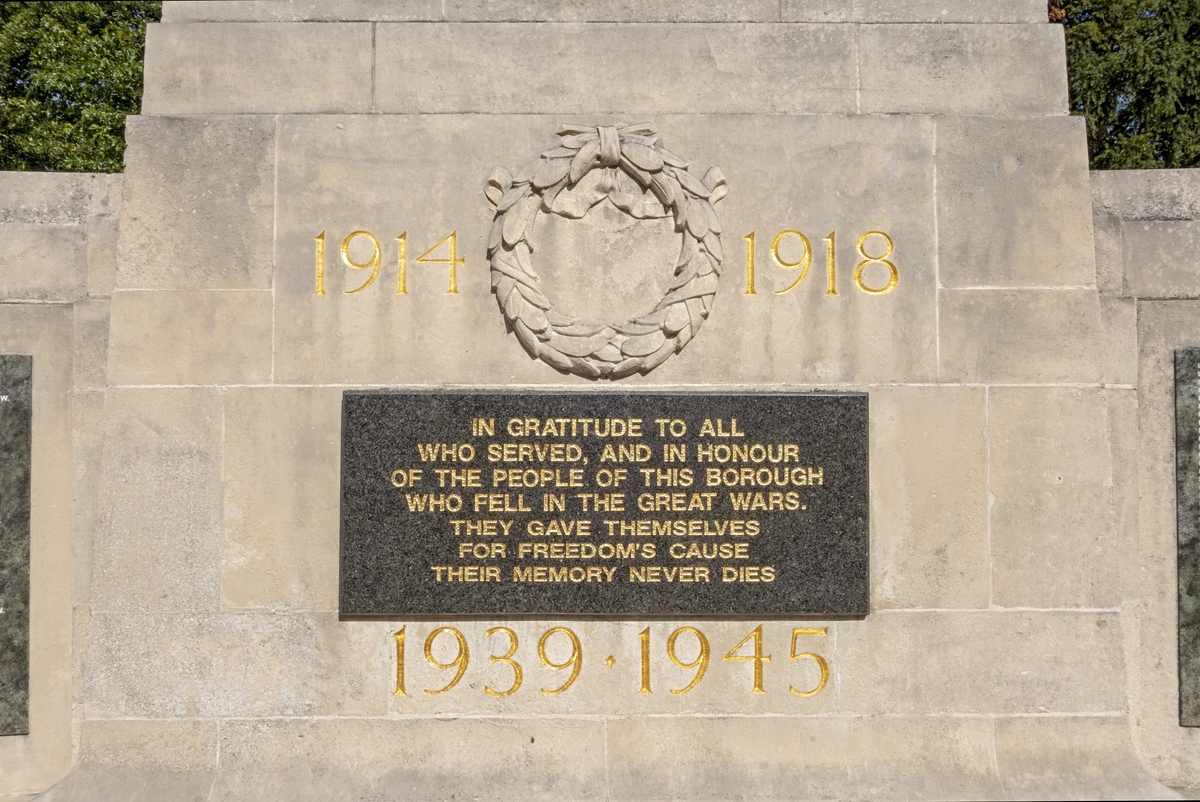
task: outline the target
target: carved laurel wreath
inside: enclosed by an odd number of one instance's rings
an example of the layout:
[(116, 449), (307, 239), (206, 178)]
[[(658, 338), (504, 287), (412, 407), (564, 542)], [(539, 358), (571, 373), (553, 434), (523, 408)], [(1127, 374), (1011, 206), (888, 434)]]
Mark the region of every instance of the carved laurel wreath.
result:
[[(719, 167), (711, 167), (701, 179), (688, 171), (688, 162), (661, 145), (655, 126), (645, 123), (618, 127), (561, 125), (557, 132), (562, 141), (514, 174), (497, 167), (489, 177), (486, 195), (496, 209), (488, 245), (492, 287), (507, 324), (532, 358), (538, 358), (557, 369), (591, 379), (619, 379), (639, 372), (645, 375), (681, 349), (696, 335), (711, 309), (722, 267), (721, 225), (713, 206), (727, 194), (726, 181)], [(674, 229), (682, 234), (682, 244), (669, 291), (649, 313), (618, 324), (591, 323), (555, 311), (532, 264), (529, 235), (539, 211), (577, 220), (605, 199), (636, 219), (674, 217)], [(638, 186), (624, 189), (618, 182), (618, 169)]]

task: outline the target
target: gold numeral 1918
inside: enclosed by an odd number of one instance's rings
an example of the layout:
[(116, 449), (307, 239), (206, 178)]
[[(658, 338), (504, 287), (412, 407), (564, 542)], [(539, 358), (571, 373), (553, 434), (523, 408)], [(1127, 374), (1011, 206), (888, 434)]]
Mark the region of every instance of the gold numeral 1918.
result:
[[(861, 259), (853, 271), (853, 282), (860, 291), (869, 295), (884, 295), (895, 289), (899, 281), (899, 269), (891, 259), (895, 246), (894, 240), (884, 231), (868, 231), (860, 236), (857, 242), (857, 252)], [(813, 251), (808, 237), (798, 230), (788, 229), (777, 233), (771, 242), (770, 257), (775, 266), (783, 270), (798, 270), (796, 277), (786, 288), (772, 291), (774, 295), (784, 295), (796, 289), (807, 276), (813, 260)], [(827, 274), (825, 296), (838, 296), (837, 233), (832, 230), (824, 239)], [(752, 231), (743, 237), (746, 243), (746, 295), (757, 295), (756, 284), (757, 275), (756, 258), (756, 233)], [(789, 261), (781, 255), (781, 248), (790, 236), (796, 238), (802, 249), (802, 255), (796, 261)], [(863, 274), (875, 264), (888, 270), (888, 278), (885, 284), (872, 286)], [(868, 244), (873, 249), (878, 249), (878, 245), (871, 240), (876, 237), (883, 239), (884, 250), (876, 257), (867, 252)]]

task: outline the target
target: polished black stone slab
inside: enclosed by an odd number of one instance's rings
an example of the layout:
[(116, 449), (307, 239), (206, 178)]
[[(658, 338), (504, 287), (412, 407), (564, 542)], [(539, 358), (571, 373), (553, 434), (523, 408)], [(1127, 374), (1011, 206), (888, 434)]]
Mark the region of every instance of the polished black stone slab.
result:
[(29, 593), (32, 381), (32, 357), (25, 355), (0, 355), (0, 735), (28, 734), (29, 642)]
[(865, 615), (869, 608), (868, 396), (864, 394), (809, 393), (713, 394), (346, 392), (343, 397), (340, 604), (342, 616), (561, 614), (566, 615)]
[(1180, 725), (1185, 726), (1200, 726), (1200, 349), (1182, 349), (1175, 352), (1176, 474), (1177, 539), (1179, 609), (1178, 613)]

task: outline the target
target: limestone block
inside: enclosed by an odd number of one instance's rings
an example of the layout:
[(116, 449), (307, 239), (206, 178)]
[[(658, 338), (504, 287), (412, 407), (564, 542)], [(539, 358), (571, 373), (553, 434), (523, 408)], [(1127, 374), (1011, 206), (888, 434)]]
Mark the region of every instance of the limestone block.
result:
[(67, 305), (23, 304), (0, 304), (0, 353), (33, 355), (30, 549), (29, 735), (0, 738), (0, 795), (47, 788), (67, 772), (71, 764), (71, 675), (72, 633), (71, 598), (72, 552), (71, 480), (72, 476), (71, 311)]
[[(481, 190), (494, 166), (520, 167), (552, 144), (560, 117), (490, 115), (469, 117), (380, 115), (331, 118), (281, 118), (276, 297), (275, 381), (289, 383), (380, 384), (580, 384), (531, 360), (505, 326), (490, 289), (485, 256), (492, 215)], [(702, 171), (717, 163), (730, 179), (730, 195), (718, 205), (726, 267), (709, 320), (686, 349), (645, 378), (626, 379), (622, 384), (801, 383), (932, 381), (937, 377), (932, 182), (932, 125), (919, 118), (872, 116), (850, 118), (728, 115), (710, 118), (701, 126), (691, 117), (654, 117), (666, 143)], [(854, 288), (858, 236), (872, 230), (890, 232), (900, 279), (894, 292), (874, 297)], [(812, 269), (795, 291), (779, 295), (798, 275), (775, 266), (769, 252), (774, 234), (790, 228), (806, 233), (814, 252)], [(370, 274), (340, 264), (342, 238), (360, 228), (374, 233), (382, 246), (382, 268), (371, 287), (349, 296)], [(615, 265), (547, 261), (540, 250), (532, 257), (536, 271), (563, 286), (586, 287), (597, 275), (617, 276)], [(457, 295), (448, 295), (448, 267), (416, 259), (452, 232), (457, 232)], [(839, 295), (828, 296), (824, 235), (836, 231)], [(314, 237), (325, 231), (325, 296), (315, 295)], [(746, 234), (756, 232), (757, 292), (746, 296)], [(397, 295), (398, 235), (407, 233), (407, 295)], [(653, 304), (633, 286), (606, 277), (606, 291)], [(732, 143), (775, 142), (770, 155)], [(369, 242), (361, 235), (354, 244), (360, 261), (370, 255)], [(669, 280), (673, 262), (666, 262), (656, 280)], [(442, 330), (467, 332), (463, 341), (443, 336)], [(448, 246), (443, 244), (430, 258), (447, 259)], [(538, 219), (534, 240), (548, 224)], [(877, 236), (868, 247), (881, 253)], [(801, 247), (791, 235), (785, 247)]]
[(912, 113), (1006, 115), (1031, 114), (1064, 114), (1067, 110), (1067, 90), (1064, 37), (1061, 25), (984, 25), (938, 24), (934, 25), (862, 25), (859, 34), (862, 113)]
[(872, 497), (872, 608), (963, 608), (988, 606), (989, 570), (984, 390), (977, 388), (946, 387), (879, 387), (871, 389)]
[(222, 515), (221, 460), (222, 403), (217, 391), (200, 389), (110, 390), (106, 402), (92, 586), (92, 603), (95, 610), (212, 610), (218, 606)]
[(111, 384), (240, 384), (265, 382), (271, 375), (272, 300), (270, 291), (193, 291), (117, 291), (112, 298), (108, 377)]
[(1121, 602), (1120, 567), (1122, 556), (1116, 534), (1112, 493), (1113, 471), (1105, 393), (1090, 388), (990, 388), (989, 417), (992, 573), (992, 603), (1003, 607), (1115, 607)]
[(337, 610), (339, 476), (341, 391), (336, 388), (234, 388), (226, 394), (224, 444), (224, 555), (222, 573), (222, 601), (224, 607), (317, 610)]
[(375, 625), (337, 621), (336, 614), (280, 614), (258, 613), (215, 614), (93, 613), (85, 715), (90, 718), (308, 716), (378, 716), (383, 712), (390, 666), (386, 665), (387, 649), (373, 637)]
[[(450, 21), (466, 21), (609, 22), (779, 22), (779, 3), (775, 0), (728, 0), (679, 2), (675, 0), (643, 0), (637, 3), (625, 0), (504, 0), (497, 2), (490, 0), (449, 0), (445, 5), (445, 20)], [(805, 15), (804, 21), (831, 21), (828, 9), (841, 9), (849, 0), (805, 0), (807, 6), (818, 6), (815, 12)]]
[(1171, 787), (1200, 787), (1200, 729), (1179, 727), (1178, 664), (1178, 590), (1175, 489), (1174, 349), (1200, 346), (1200, 303), (1189, 301), (1170, 302), (1139, 302), (1138, 317), (1139, 344), (1137, 481), (1139, 490), (1138, 525), (1140, 549), (1138, 679), (1134, 700), (1134, 734), (1141, 757), (1155, 778)]
[(944, 287), (1003, 286), (1047, 287), (1095, 285), (1095, 272), (1085, 126), (1082, 117), (1034, 117), (1016, 122), (1009, 118), (956, 118), (939, 120), (937, 134), (937, 188), (939, 235), (939, 275)]
[(1125, 715), (1099, 717), (1047, 718), (1032, 717), (995, 719), (996, 757), (1005, 792), (1012, 797), (1024, 799), (1105, 798), (1173, 798), (1176, 794), (1147, 775), (1130, 743), (1130, 721)]
[(377, 26), (376, 106), (383, 113), (441, 113), (452, 112), (529, 113), (535, 96), (537, 112), (563, 115), (596, 114), (639, 115), (673, 113), (846, 113), (855, 110), (854, 30), (849, 26), (759, 24), (734, 26), (702, 24), (671, 27), (649, 24), (462, 23), (452, 24), (381, 24)]
[(74, 378), (76, 388), (103, 388), (106, 384), (106, 374), (110, 302), (106, 299), (98, 298), (82, 300), (74, 304)]
[(90, 597), (94, 535), (96, 523), (96, 495), (99, 482), (102, 447), (104, 392), (97, 390), (75, 390), (72, 401), (73, 444), (72, 459), (74, 498), (74, 533), (72, 545), (72, 603), (85, 604)]
[(1099, 382), (1104, 374), (1100, 344), (1102, 332), (1097, 293), (1089, 290), (943, 290), (941, 294), (940, 337), (941, 376), (943, 380), (973, 382), (1045, 383), (1050, 382)]
[[(227, 800), (299, 799), (311, 797), (314, 779), (319, 779), (322, 799), (337, 802), (368, 799), (442, 800), (447, 798), (510, 800), (549, 799), (606, 799), (606, 723), (596, 720), (516, 718), (512, 719), (404, 720), (334, 719), (310, 721), (238, 721), (222, 723), (219, 770), (212, 797)], [(306, 768), (297, 772), (297, 759), (301, 759)]]
[(129, 117), (127, 122), (126, 179), (116, 283), (122, 289), (267, 289), (271, 286), (275, 123), (272, 118), (251, 117), (181, 118)]
[[(1119, 562), (1122, 602), (1125, 606), (1138, 597), (1139, 566), (1136, 560), (1129, 559), (1124, 555), (1137, 554), (1139, 549), (1138, 524), (1139, 493), (1137, 471), (1122, 467), (1136, 465), (1138, 458), (1138, 401), (1136, 388), (1107, 390), (1110, 447), (1114, 466), (1113, 499), (1118, 546), (1123, 556)], [(1126, 616), (1123, 623), (1126, 634), (1127, 663), (1132, 679), (1137, 677), (1139, 654), (1128, 650), (1136, 650), (1139, 636), (1134, 616)]]
[(1124, 260), (1123, 223), (1119, 218), (1104, 216), (1093, 217), (1094, 245), (1096, 264), (1096, 281), (1099, 292), (1110, 295), (1123, 295), (1125, 269)]
[(979, 714), (1121, 712), (1126, 706), (1126, 688), (1120, 617), (1113, 613), (1050, 611), (933, 611), (917, 612), (883, 611), (850, 626), (839, 626), (840, 709), (847, 712), (912, 714), (946, 713)]
[[(1003, 0), (997, 3), (986, 0), (960, 0), (950, 3), (939, 0), (853, 0), (852, 21), (863, 22), (908, 23), (912, 22), (925, 23), (931, 22), (944, 23), (964, 22), (971, 23), (1045, 23), (1047, 19), (1046, 4), (1040, 0)], [(787, 6), (794, 3), (804, 6), (808, 0), (785, 0), (784, 18), (788, 19)]]
[(1123, 223), (1124, 285), (1125, 294), (1141, 298), (1200, 298), (1200, 220), (1185, 221), (1127, 221)]
[(0, 223), (16, 223), (58, 225), (75, 225), (93, 215), (111, 214), (119, 208), (122, 175), (68, 173), (4, 172), (0, 178)]
[(1123, 385), (1135, 385), (1137, 380), (1137, 312), (1135, 299), (1127, 298), (1100, 297), (1101, 322), (1104, 331), (1105, 353), (1103, 360), (1105, 383)]
[(993, 763), (991, 723), (986, 719), (925, 717), (919, 718), (891, 717), (768, 718), (754, 717), (618, 719), (609, 722), (607, 743), (612, 800), (723, 798), (727, 799), (786, 800), (843, 797), (850, 788), (869, 796), (905, 798), (952, 798), (999, 797), (1002, 793)]
[(441, 21), (443, 2), (439, 0), (404, 0), (400, 2), (384, 0), (192, 0), (188, 2), (165, 2), (163, 6), (162, 21), (166, 23), (221, 22), (341, 22), (364, 21)]
[[(298, 23), (210, 23), (196, 24), (152, 24), (147, 27), (143, 115), (365, 112), (371, 111), (372, 63), (372, 26), (368, 23), (317, 25)], [(221, 58), (209, 57), (220, 52)]]
[[(723, 659), (756, 630), (759, 622), (742, 620), (660, 621), (599, 621), (507, 620), (493, 617), (486, 620), (432, 620), (404, 622), (405, 694), (397, 695), (394, 681), (390, 683), (389, 712), (396, 716), (560, 716), (583, 715), (604, 716), (721, 715), (733, 709), (744, 715), (827, 715), (836, 711), (841, 667), (838, 651), (839, 632), (858, 623), (812, 620), (762, 622), (761, 653), (770, 659), (760, 665), (761, 693), (755, 693), (754, 662)], [(439, 695), (429, 693), (447, 687), (455, 672), (436, 669), (423, 658), (426, 643), (442, 664), (453, 662), (459, 649), (452, 633), (434, 634), (445, 626), (461, 631), (469, 650), (468, 668), (458, 685)], [(543, 640), (548, 659), (563, 666), (570, 663), (573, 645), (567, 632), (548, 633), (555, 625), (569, 628), (579, 639), (583, 659), (577, 679), (559, 694), (543, 693), (565, 687), (572, 671), (556, 670), (541, 662), (537, 645)], [(674, 636), (675, 655), (683, 663), (695, 663), (703, 649), (695, 631), (675, 632), (686, 625), (700, 631), (708, 645), (707, 669), (677, 667), (670, 659), (666, 646)], [(376, 624), (375, 641), (388, 650), (389, 670), (395, 663), (397, 649), (393, 635), (401, 623)], [(517, 686), (515, 669), (505, 661), (490, 659), (510, 653), (512, 642), (506, 631), (487, 632), (500, 625), (515, 633), (518, 647), (510, 655), (521, 667), (521, 683)], [(650, 694), (642, 693), (642, 633), (648, 630)], [(735, 651), (740, 657), (754, 654), (754, 638)], [(819, 660), (799, 655), (817, 655), (826, 665), (825, 683)], [(795, 631), (825, 629), (823, 634)], [(794, 638), (796, 659), (791, 659)]]
[(115, 282), (118, 244), (118, 232), (120, 220), (119, 216), (96, 216), (88, 218), (85, 224), (85, 232), (87, 244), (87, 295), (95, 297), (105, 297), (110, 296)]
[(197, 800), (207, 798), (213, 782), (218, 752), (218, 726), (215, 721), (191, 720), (175, 720), (83, 721), (77, 763), (71, 774), (41, 798), (47, 802), (105, 802), (116, 799), (141, 800)]
[(1200, 177), (1195, 169), (1152, 169), (1148, 170), (1103, 170), (1092, 173), (1091, 179), (1093, 205), (1096, 216), (1111, 216), (1126, 220), (1187, 220), (1200, 219)]
[(84, 296), (87, 271), (87, 252), (83, 226), (75, 224), (67, 225), (52, 225), (15, 223), (0, 226), (0, 236), (6, 245), (0, 252), (0, 298), (7, 300), (69, 301)]

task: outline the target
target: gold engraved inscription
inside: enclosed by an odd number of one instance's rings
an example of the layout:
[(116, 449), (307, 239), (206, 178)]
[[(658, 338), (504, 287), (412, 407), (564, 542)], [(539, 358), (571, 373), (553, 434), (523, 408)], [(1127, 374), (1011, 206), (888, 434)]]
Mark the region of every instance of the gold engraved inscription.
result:
[[(570, 627), (556, 626), (543, 631), (537, 640), (536, 653), (541, 666), (553, 672), (569, 671), (566, 680), (559, 685), (539, 688), (545, 697), (566, 694), (584, 675), (584, 647), (579, 635)], [(709, 637), (698, 627), (685, 624), (670, 631), (665, 642), (665, 656), (678, 670), (695, 672), (678, 688), (670, 688), (671, 696), (682, 696), (694, 691), (709, 674), (711, 650)], [(470, 667), (470, 650), (465, 635), (456, 627), (433, 628), (423, 642), (426, 662), (437, 671), (455, 671), (446, 686), (424, 690), (430, 696), (447, 693), (459, 686)], [(766, 665), (772, 662), (772, 654), (764, 654), (765, 637), (761, 623), (729, 649), (722, 658), (723, 662), (752, 663), (751, 695), (767, 695), (765, 680)], [(818, 679), (812, 687), (806, 689), (787, 684), (788, 695), (801, 698), (813, 698), (826, 688), (830, 675), (829, 660), (815, 651), (798, 652), (801, 638), (828, 637), (828, 626), (792, 628), (788, 666), (809, 660), (817, 667)], [(512, 677), (507, 688), (496, 688), (482, 682), (484, 694), (499, 698), (515, 695), (524, 686), (525, 670), (518, 658), (521, 640), (516, 631), (505, 625), (487, 629), (484, 638), (503, 637), (507, 647), (502, 654), (488, 654), (489, 664), (500, 664), (510, 669)], [(635, 695), (652, 695), (653, 642), (649, 626), (637, 634), (640, 645)], [(405, 696), (405, 627), (393, 633), (396, 660), (394, 696)], [(599, 663), (608, 671), (618, 664), (617, 658), (611, 655)], [(449, 660), (440, 660), (435, 652), (445, 654), (447, 643), (455, 650)]]

